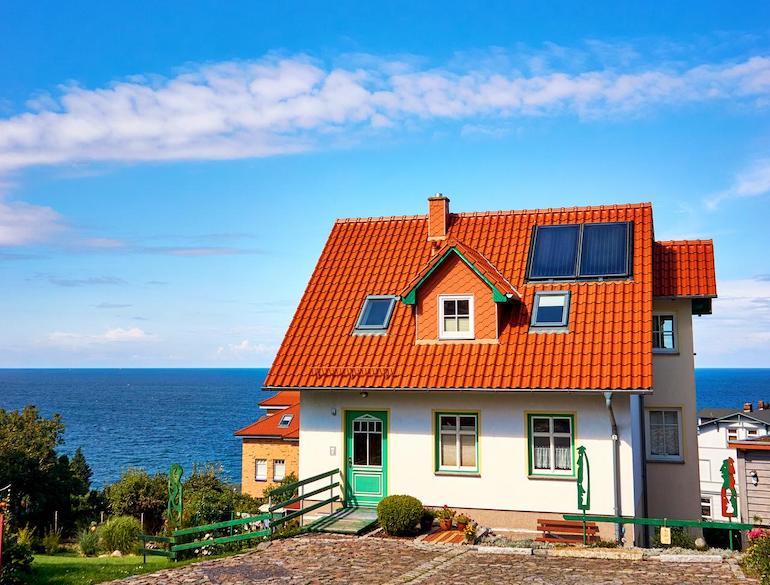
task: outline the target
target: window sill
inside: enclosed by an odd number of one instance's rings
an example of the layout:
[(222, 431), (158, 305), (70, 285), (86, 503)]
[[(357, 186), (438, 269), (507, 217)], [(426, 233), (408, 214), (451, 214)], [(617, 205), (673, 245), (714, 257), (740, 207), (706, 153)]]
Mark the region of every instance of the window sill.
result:
[(447, 470), (441, 470), (439, 471), (434, 471), (434, 476), (442, 476), (465, 477), (474, 477), (478, 478), (482, 476), (479, 471), (463, 471), (459, 470), (455, 471)]
[(387, 329), (354, 329), (352, 333), (353, 336), (387, 336)]
[(528, 474), (528, 479), (533, 480), (547, 480), (570, 481), (576, 481), (576, 476), (572, 475), (543, 474)]
[(669, 459), (653, 458), (647, 457), (646, 460), (647, 463), (652, 463), (675, 464), (684, 464), (685, 462), (683, 458), (675, 459)]
[(268, 481), (267, 478), (255, 478), (254, 482), (266, 482)]
[(568, 327), (564, 326), (554, 326), (534, 325), (530, 325), (529, 333), (541, 334), (556, 333), (569, 333), (570, 331)]
[(658, 349), (653, 349), (653, 354), (658, 355), (678, 355), (680, 354), (679, 350), (675, 349), (676, 350)]

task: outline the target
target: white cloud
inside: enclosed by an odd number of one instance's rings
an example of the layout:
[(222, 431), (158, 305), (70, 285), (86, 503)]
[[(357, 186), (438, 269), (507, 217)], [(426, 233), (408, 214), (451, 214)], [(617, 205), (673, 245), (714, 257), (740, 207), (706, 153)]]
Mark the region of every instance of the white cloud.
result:
[(126, 328), (116, 327), (118, 328), (109, 329), (101, 334), (91, 334), (64, 332), (57, 331), (53, 332), (48, 335), (48, 344), (57, 347), (64, 349), (79, 349), (96, 346), (112, 344), (134, 343), (154, 340), (155, 336), (147, 333), (138, 327)]
[(716, 209), (723, 201), (731, 199), (755, 197), (770, 193), (770, 158), (762, 159), (756, 161), (743, 171), (736, 175), (732, 185), (726, 190), (716, 194), (710, 197), (706, 200), (706, 204), (709, 209)]
[(763, 102), (770, 96), (770, 57), (759, 56), (736, 62), (694, 65), (632, 66), (633, 54), (610, 65), (575, 58), (570, 61), (567, 49), (552, 50), (565, 63), (561, 72), (546, 65), (551, 55), (529, 59), (528, 73), (494, 51), (489, 59), (458, 61), (444, 67), (421, 67), (419, 60), (358, 59), (343, 66), (327, 66), (303, 56), (201, 65), (170, 78), (134, 77), (97, 90), (67, 85), (58, 98), (36, 100), (32, 111), (0, 120), (0, 171), (28, 166), (96, 161), (126, 161), (245, 158), (297, 152), (328, 145), (332, 135), (344, 141), (359, 133), (435, 119), (470, 121), (475, 119), (569, 114), (587, 117), (632, 112), (658, 104), (679, 104), (714, 100)]
[(216, 353), (218, 359), (226, 358), (244, 359), (256, 356), (274, 356), (278, 346), (264, 343), (252, 343), (249, 339), (244, 339), (238, 343), (219, 346)]
[(35, 205), (19, 201), (7, 201), (0, 194), (0, 246), (20, 246), (45, 241), (64, 230), (65, 226), (62, 216), (50, 207)]
[(717, 282), (719, 297), (713, 301), (713, 315), (693, 318), (698, 366), (747, 367), (770, 363), (770, 280), (758, 279), (726, 280)]

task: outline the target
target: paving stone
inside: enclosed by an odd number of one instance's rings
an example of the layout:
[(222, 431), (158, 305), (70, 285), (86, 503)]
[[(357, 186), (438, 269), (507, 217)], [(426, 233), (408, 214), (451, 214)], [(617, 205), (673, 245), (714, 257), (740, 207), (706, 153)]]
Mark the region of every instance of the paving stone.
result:
[(722, 585), (745, 585), (757, 582), (745, 578), (734, 563), (665, 563), (649, 560), (559, 558), (480, 553), (470, 546), (439, 546), (394, 539), (322, 535), (306, 535), (300, 537), (275, 541), (267, 549), (127, 578), (113, 583), (123, 585), (321, 585), (339, 583), (375, 585), (446, 584), (466, 583), (473, 584), (582, 585), (688, 585), (718, 583)]

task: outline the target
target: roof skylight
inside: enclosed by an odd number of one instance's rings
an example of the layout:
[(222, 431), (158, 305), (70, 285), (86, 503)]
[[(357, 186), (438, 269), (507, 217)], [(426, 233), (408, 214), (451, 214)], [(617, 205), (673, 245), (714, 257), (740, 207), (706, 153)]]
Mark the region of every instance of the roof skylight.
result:
[(396, 300), (396, 296), (386, 295), (371, 295), (366, 298), (357, 322), (356, 329), (367, 331), (385, 330), (388, 326)]
[(281, 417), (281, 419), (279, 422), (278, 427), (285, 428), (289, 426), (292, 420), (294, 415), (290, 414), (286, 414)]

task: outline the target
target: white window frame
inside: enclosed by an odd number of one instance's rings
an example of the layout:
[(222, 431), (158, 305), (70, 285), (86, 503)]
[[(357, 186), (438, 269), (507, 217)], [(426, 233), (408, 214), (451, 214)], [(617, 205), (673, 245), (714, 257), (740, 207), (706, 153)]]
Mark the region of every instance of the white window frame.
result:
[(278, 424), (279, 429), (280, 428), (288, 428), (290, 425), (293, 419), (294, 415), (292, 414), (283, 414)]
[[(439, 309), (439, 339), (466, 340), (471, 340), (475, 338), (474, 307), (474, 295), (439, 295), (438, 299)], [(444, 326), (444, 301), (460, 301), (467, 300), (469, 304), (469, 331), (465, 332), (458, 331), (452, 332), (445, 331)]]
[[(701, 514), (702, 518), (711, 519), (713, 518), (713, 505), (711, 496), (707, 496), (701, 495), (700, 502), (701, 500)], [(704, 516), (703, 512), (703, 507), (708, 505), (709, 514)]]
[[(445, 413), (437, 412), (438, 438), (438, 471), (459, 472), (478, 472), (479, 468), (479, 418), (478, 413), (469, 412), (467, 413)], [(474, 436), (475, 458), (475, 465), (469, 466), (465, 466), (459, 465), (461, 461), (461, 435)], [(454, 436), (456, 454), (455, 459), (459, 464), (451, 467), (443, 464), (443, 455), (441, 447), (441, 439), (443, 435), (450, 436)], [(455, 431), (443, 431), (441, 425), (441, 419), (444, 418), (455, 418)], [(473, 418), (475, 422), (474, 430), (462, 430), (460, 424), (460, 418), (467, 418), (465, 417)]]
[[(572, 477), (576, 474), (574, 416), (562, 414), (549, 414), (529, 413), (530, 460), (531, 462), (531, 475), (536, 476), (544, 475), (551, 476), (563, 476)], [(556, 469), (555, 464), (555, 438), (568, 438), (570, 442), (570, 469)], [(549, 458), (550, 469), (543, 469), (535, 467), (536, 456), (535, 453), (535, 437), (547, 437), (549, 440), (550, 453)], [(556, 419), (567, 420), (570, 426), (569, 432), (565, 433), (554, 431), (554, 422)], [(549, 422), (549, 431), (534, 431), (534, 419), (547, 419)]]
[[(726, 446), (729, 446), (729, 442), (739, 440), (739, 427), (726, 427)], [(731, 435), (734, 435), (734, 438), (731, 438)]]
[[(283, 459), (277, 459), (273, 461), (273, 481), (279, 482), (285, 479), (286, 475), (285, 460)], [(284, 472), (280, 475), (279, 475), (278, 471), (280, 466)]]
[[(570, 291), (565, 291), (540, 291), (536, 292), (533, 304), (531, 322), (531, 327), (542, 328), (563, 328), (567, 327), (569, 322), (570, 300)], [(564, 297), (564, 310), (561, 322), (557, 323), (551, 322), (538, 322), (538, 315), (540, 300), (545, 297)]]
[[(672, 321), (673, 348), (663, 348), (661, 347), (657, 348), (653, 347), (653, 353), (670, 354), (674, 354), (679, 352), (678, 343), (678, 326), (676, 314), (668, 312), (653, 312), (653, 336), (657, 335), (656, 334), (654, 320), (655, 322), (655, 317), (670, 317)], [(658, 335), (660, 335), (659, 331)]]
[[(267, 481), (267, 475), (268, 477), (267, 468), (267, 459), (257, 458), (259, 459), (255, 459), (255, 481)], [(261, 461), (264, 465), (264, 475), (260, 476), (259, 471)]]
[[(650, 407), (645, 409), (646, 453), (646, 460), (656, 462), (684, 462), (683, 426), (682, 407)], [(652, 437), (650, 421), (650, 412), (677, 412), (678, 441), (679, 455), (663, 455), (657, 454), (653, 455), (651, 451), (651, 443)]]

